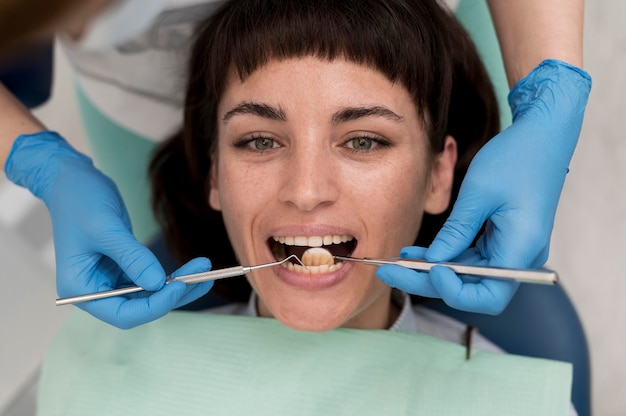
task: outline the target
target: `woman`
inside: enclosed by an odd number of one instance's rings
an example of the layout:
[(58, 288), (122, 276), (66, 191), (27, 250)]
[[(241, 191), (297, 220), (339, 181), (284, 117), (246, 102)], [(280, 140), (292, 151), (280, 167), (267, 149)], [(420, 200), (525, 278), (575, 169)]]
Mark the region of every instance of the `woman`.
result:
[[(200, 29), (192, 52), (183, 131), (161, 147), (152, 164), (155, 209), (171, 248), (182, 262), (197, 256), (210, 256), (215, 266), (267, 263), (294, 253), (301, 257), (307, 248), (320, 246), (335, 254), (374, 257), (395, 256), (403, 246), (428, 245), (447, 216), (448, 210), (474, 152), (498, 131), (498, 109), (492, 86), (471, 41), (457, 21), (434, 1), (371, 1), (366, 2), (234, 1), (223, 8)], [(400, 295), (376, 278), (374, 267), (343, 263), (320, 269), (317, 260), (310, 260), (308, 270), (299, 266), (277, 267), (246, 276), (258, 298), (252, 297), (250, 313), (274, 317), (294, 329), (321, 331), (340, 327), (415, 330), (420, 314), (436, 334), (441, 324), (450, 340), (460, 341), (462, 327), (423, 309), (403, 310), (409, 296)], [(233, 300), (248, 302), (250, 288), (242, 281), (217, 283), (216, 291)], [(246, 313), (247, 309), (237, 304), (225, 307), (230, 313)], [(416, 213), (407, 220), (405, 212)]]

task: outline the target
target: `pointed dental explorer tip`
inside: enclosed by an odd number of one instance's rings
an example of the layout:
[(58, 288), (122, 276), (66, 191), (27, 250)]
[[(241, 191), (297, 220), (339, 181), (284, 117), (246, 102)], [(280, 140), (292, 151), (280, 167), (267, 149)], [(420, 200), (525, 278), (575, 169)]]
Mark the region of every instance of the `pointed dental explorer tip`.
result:
[(393, 258), (385, 259), (363, 258), (357, 258), (341, 256), (333, 256), (336, 260), (356, 262), (375, 266), (388, 265), (396, 265), (415, 270), (424, 271), (428, 271), (435, 266), (444, 266), (449, 268), (457, 274), (475, 276), (475, 277), (513, 280), (530, 283), (541, 284), (555, 284), (559, 281), (557, 272), (546, 268), (534, 269), (518, 269), (471, 265), (456, 263), (433, 263), (417, 259)]
[(297, 255), (293, 254), (282, 260), (270, 263), (263, 264), (254, 266), (250, 266), (246, 267), (244, 267), (250, 271), (252, 271), (262, 269), (264, 268), (278, 266), (283, 264), (293, 259), (297, 261), (301, 266), (306, 267), (307, 267), (301, 260)]
[[(180, 276), (166, 280), (166, 284), (176, 281), (180, 281), (188, 284), (192, 284), (216, 280), (244, 275), (254, 270), (270, 267), (278, 266), (294, 258), (301, 266), (308, 267), (302, 263), (297, 255), (293, 254), (280, 261), (253, 266), (237, 266), (228, 268), (193, 274)], [(143, 287), (135, 286), (129, 287), (71, 297), (56, 299), (56, 306), (80, 303), (88, 301), (101, 299), (144, 291)]]
[(281, 264), (290, 259), (295, 259), (298, 263), (300, 265), (308, 269), (308, 266), (305, 264), (303, 262), (297, 255), (293, 254), (291, 255), (279, 263), (281, 263)]

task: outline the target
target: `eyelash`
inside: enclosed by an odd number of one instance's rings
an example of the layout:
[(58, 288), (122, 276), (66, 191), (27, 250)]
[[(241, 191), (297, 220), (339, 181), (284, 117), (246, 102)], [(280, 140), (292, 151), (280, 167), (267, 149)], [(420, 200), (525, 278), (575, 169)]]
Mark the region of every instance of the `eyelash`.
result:
[[(358, 136), (354, 136), (344, 142), (343, 146), (350, 151), (359, 154), (375, 152), (384, 148), (391, 146), (391, 143), (387, 140), (377, 136), (364, 133), (360, 133)], [(262, 153), (282, 146), (278, 142), (270, 137), (262, 135), (253, 135), (240, 140), (234, 144), (235, 147), (257, 153)], [(360, 140), (361, 139), (365, 139), (373, 142), (372, 147), (362, 150), (348, 147), (348, 144), (352, 143), (356, 140)], [(266, 140), (274, 143), (270, 149), (257, 149), (253, 147), (253, 143), (260, 140)]]
[[(344, 147), (351, 151), (355, 153), (368, 153), (375, 152), (391, 146), (391, 143), (387, 140), (377, 136), (365, 133), (360, 133), (356, 136), (352, 137), (344, 142)], [(373, 143), (372, 147), (368, 149), (362, 150), (347, 147), (348, 144), (360, 139), (364, 139), (372, 141)]]
[[(253, 135), (248, 137), (247, 137), (236, 142), (234, 145), (237, 148), (250, 151), (252, 152), (261, 153), (271, 150), (275, 148), (280, 147), (280, 144), (275, 140), (270, 137), (262, 135)], [(273, 142), (272, 148), (267, 149), (255, 149), (253, 146), (254, 142), (259, 140), (265, 140)]]

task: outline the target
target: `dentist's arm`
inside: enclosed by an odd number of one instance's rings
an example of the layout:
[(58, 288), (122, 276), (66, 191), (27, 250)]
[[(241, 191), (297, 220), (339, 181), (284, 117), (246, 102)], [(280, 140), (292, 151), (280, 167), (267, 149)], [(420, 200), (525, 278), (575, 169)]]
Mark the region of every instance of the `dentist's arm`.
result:
[[(154, 292), (149, 296), (120, 297), (85, 303), (79, 306), (99, 319), (121, 328), (128, 328), (157, 319), (173, 309), (192, 301), (209, 291), (211, 284), (186, 285), (178, 281), (164, 286), (165, 276), (163, 269), (153, 254), (134, 238), (124, 204), (114, 183), (93, 166), (91, 159), (73, 149), (60, 135), (49, 131), (0, 83), (0, 163), (11, 181), (28, 189), (46, 204), (52, 221), (57, 273), (57, 292), (63, 297), (112, 289), (133, 283)], [(208, 259), (196, 259), (187, 264), (179, 273), (194, 273), (209, 270), (211, 265)]]
[[(591, 85), (591, 78), (582, 68), (583, 0), (490, 0), (489, 4), (499, 39), (509, 82), (513, 87), (508, 97), (513, 115), (512, 125), (489, 141), (477, 154), (470, 165), (451, 215), (429, 248), (406, 247), (400, 255), (407, 257), (420, 257), (432, 261), (456, 261), (512, 268), (536, 268), (544, 264), (548, 257), (551, 234), (558, 202), (570, 161), (577, 143)], [(457, 309), (498, 315), (506, 306), (518, 287), (517, 283), (486, 279), (479, 280), (455, 275), (449, 268), (434, 267), (428, 275), (390, 266), (378, 268), (377, 276), (390, 285), (418, 295), (441, 298), (449, 305)], [(486, 229), (474, 248), (470, 246), (484, 224)]]
[(509, 84), (512, 87), (540, 63), (544, 60), (551, 59), (563, 61), (577, 67), (582, 67), (584, 0), (488, 0), (488, 3), (500, 45)]
[(4, 166), (7, 158), (9, 154), (15, 138), (21, 134), (32, 134), (46, 129), (42, 123), (38, 120), (6, 89), (2, 83), (0, 83), (0, 115), (2, 121), (0, 124), (0, 166)]

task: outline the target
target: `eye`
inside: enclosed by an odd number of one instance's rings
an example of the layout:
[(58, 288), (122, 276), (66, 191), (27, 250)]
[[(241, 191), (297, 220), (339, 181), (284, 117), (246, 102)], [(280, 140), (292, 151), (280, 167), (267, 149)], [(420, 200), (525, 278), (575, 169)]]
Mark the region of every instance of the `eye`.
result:
[(360, 135), (360, 136), (351, 138), (345, 142), (344, 146), (356, 152), (368, 152), (373, 151), (381, 147), (386, 147), (390, 145), (388, 141), (378, 137), (372, 137), (365, 135)]
[(254, 137), (249, 137), (242, 140), (235, 144), (235, 146), (241, 148), (245, 148), (252, 151), (261, 152), (267, 151), (276, 148), (280, 147), (278, 142), (268, 137), (262, 136), (256, 136)]
[(277, 143), (273, 140), (269, 138), (263, 137), (253, 139), (250, 143), (250, 146), (254, 148), (256, 150), (262, 151), (271, 149), (277, 147), (279, 147)]

